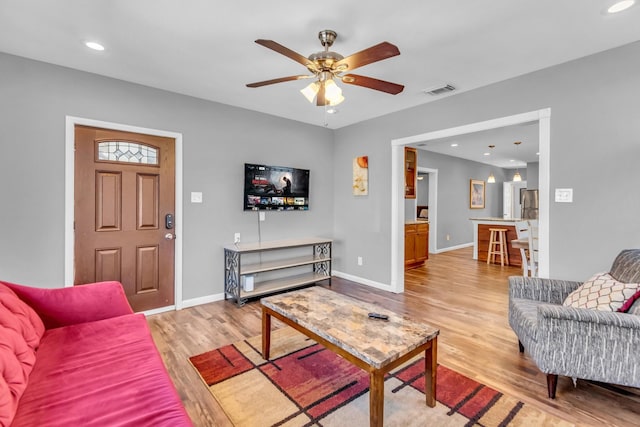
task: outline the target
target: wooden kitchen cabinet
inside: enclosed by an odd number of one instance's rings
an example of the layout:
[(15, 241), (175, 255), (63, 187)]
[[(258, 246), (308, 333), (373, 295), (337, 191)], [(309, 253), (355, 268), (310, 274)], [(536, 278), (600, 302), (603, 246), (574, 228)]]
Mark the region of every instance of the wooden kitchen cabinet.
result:
[(417, 177), (417, 149), (409, 147), (405, 147), (405, 199), (416, 199)]
[(429, 223), (412, 223), (408, 224), (405, 224), (405, 268), (411, 268), (419, 266), (425, 262), (428, 258), (429, 249), (428, 245), (429, 237)]

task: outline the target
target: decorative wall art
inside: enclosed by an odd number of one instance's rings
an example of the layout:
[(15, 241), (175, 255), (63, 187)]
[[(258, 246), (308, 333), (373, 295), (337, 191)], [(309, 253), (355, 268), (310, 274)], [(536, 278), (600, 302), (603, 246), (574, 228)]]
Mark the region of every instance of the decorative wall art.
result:
[(470, 209), (485, 209), (485, 182), (482, 180), (476, 180), (470, 179)]
[(368, 195), (368, 156), (361, 156), (353, 159), (353, 195), (358, 196), (364, 196)]

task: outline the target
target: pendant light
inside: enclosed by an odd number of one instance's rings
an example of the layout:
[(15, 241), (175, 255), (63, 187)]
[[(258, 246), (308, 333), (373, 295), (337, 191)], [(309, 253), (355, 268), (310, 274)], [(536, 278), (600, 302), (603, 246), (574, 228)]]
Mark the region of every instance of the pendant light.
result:
[[(496, 181), (495, 177), (491, 171), (490, 174), (488, 178), (487, 179), (487, 183), (495, 183)], [(491, 149), (495, 148), (495, 145), (491, 144), (491, 145), (487, 146)]]
[[(518, 169), (516, 169), (516, 171), (513, 177), (513, 181), (516, 182), (521, 182), (522, 180), (522, 178), (520, 174)], [(521, 143), (521, 141), (517, 141), (513, 143), (516, 145), (517, 148)]]

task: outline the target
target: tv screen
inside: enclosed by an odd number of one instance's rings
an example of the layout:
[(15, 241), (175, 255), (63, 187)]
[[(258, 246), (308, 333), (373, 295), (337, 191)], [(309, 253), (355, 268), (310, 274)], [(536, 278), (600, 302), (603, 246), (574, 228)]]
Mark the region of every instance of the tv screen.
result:
[(244, 210), (309, 210), (309, 170), (286, 167), (251, 164), (245, 164), (244, 205)]

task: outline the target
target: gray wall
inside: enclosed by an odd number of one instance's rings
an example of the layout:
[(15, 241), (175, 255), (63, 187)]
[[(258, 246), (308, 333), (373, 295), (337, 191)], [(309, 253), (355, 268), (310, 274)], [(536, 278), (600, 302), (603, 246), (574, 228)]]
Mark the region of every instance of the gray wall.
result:
[[(340, 267), (350, 273), (386, 283), (390, 282), (391, 178), (391, 140), (490, 119), (551, 107), (550, 202), (550, 275), (557, 278), (585, 279), (594, 272), (608, 270), (614, 257), (621, 249), (640, 246), (640, 221), (636, 220), (640, 207), (638, 194), (640, 146), (640, 122), (637, 118), (640, 95), (640, 73), (629, 71), (640, 69), (640, 41), (619, 48), (402, 111), (340, 129), (335, 132), (335, 205), (340, 208), (336, 215), (335, 238), (343, 242), (342, 252), (348, 255)], [(348, 194), (349, 159), (359, 152), (369, 153), (371, 162), (370, 175), (370, 193), (366, 202), (355, 200)], [(553, 203), (554, 188), (574, 188), (574, 204)], [(356, 254), (372, 261), (360, 268), (355, 265)], [(376, 211), (375, 220), (362, 222), (363, 215)]]
[[(4, 54), (0, 54), (0, 179), (0, 223), (4, 224), (0, 243), (0, 279), (44, 287), (55, 287), (63, 285), (64, 265), (64, 187), (65, 119), (67, 115), (182, 133), (184, 160), (184, 235), (178, 237), (184, 244), (183, 297), (187, 299), (221, 293), (223, 289), (223, 244), (233, 242), (233, 232), (240, 232), (244, 241), (258, 241), (257, 213), (242, 211), (244, 162), (253, 162), (310, 169), (310, 210), (305, 212), (269, 212), (261, 226), (263, 240), (319, 235), (331, 238), (333, 230), (333, 164), (332, 132), (326, 129), (258, 113)], [(203, 191), (204, 204), (191, 204), (189, 198), (190, 191)], [(350, 166), (351, 158), (344, 161)]]
[(528, 162), (526, 171), (527, 177), (527, 189), (539, 189), (539, 162)]

